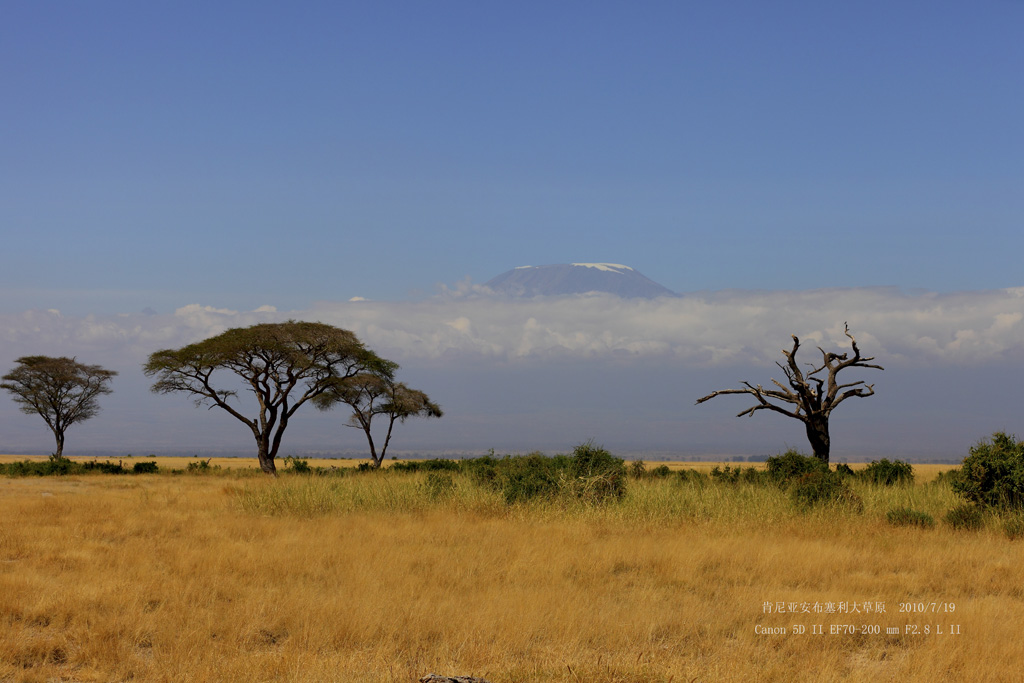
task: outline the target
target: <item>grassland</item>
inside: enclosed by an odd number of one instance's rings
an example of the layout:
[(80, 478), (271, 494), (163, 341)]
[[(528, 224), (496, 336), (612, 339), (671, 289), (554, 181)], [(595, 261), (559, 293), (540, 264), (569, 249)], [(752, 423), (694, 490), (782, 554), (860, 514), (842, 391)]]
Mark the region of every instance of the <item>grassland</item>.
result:
[[(625, 500), (601, 507), (563, 501), (508, 505), (498, 494), (457, 473), (443, 496), (430, 488), (426, 474), (389, 472), (343, 477), (280, 476), (277, 480), (244, 471), (223, 471), (211, 476), (151, 475), (0, 479), (0, 679), (14, 681), (412, 681), (429, 672), (485, 676), (494, 683), (546, 681), (860, 681), (1017, 680), (1024, 657), (1024, 541), (1007, 538), (1000, 519), (990, 516), (980, 532), (958, 532), (940, 521), (958, 501), (943, 484), (885, 487), (855, 484), (863, 510), (829, 507), (801, 511), (777, 488), (739, 484), (696, 485), (673, 478), (631, 481)], [(895, 507), (912, 507), (940, 520), (934, 528), (893, 527), (884, 515)], [(901, 603), (920, 603), (928, 612), (900, 613)], [(760, 634), (764, 628), (787, 629), (785, 634)], [(917, 467), (919, 481), (935, 476)]]

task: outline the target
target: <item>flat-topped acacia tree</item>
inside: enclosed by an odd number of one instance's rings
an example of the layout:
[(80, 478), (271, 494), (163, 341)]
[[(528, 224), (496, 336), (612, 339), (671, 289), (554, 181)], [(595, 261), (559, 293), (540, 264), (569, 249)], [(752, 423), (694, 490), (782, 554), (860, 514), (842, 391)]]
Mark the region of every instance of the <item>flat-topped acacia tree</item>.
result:
[[(321, 323), (289, 321), (230, 329), (221, 334), (176, 350), (163, 350), (152, 353), (144, 367), (145, 375), (158, 377), (151, 389), (157, 393), (183, 392), (194, 397), (196, 405), (216, 406), (242, 422), (250, 429), (257, 444), (257, 454), (261, 469), (268, 474), (276, 474), (275, 459), (290, 419), (304, 403), (317, 397), (336, 381), (352, 376), (383, 361), (360, 342), (352, 332)], [(231, 404), (239, 395), (238, 389), (224, 388), (225, 375), (233, 374), (257, 400), (257, 411), (249, 417), (242, 408)]]
[[(394, 361), (382, 360), (353, 376), (332, 381), (329, 388), (314, 399), (314, 404), (322, 410), (328, 410), (339, 404), (345, 404), (352, 410), (348, 426), (360, 428), (368, 440), (373, 468), (380, 468), (391, 440), (395, 423), (404, 423), (409, 417), (427, 417), (440, 418), (443, 414), (442, 408), (423, 393), (395, 380), (395, 373), (399, 366)], [(387, 424), (381, 448), (378, 454), (371, 427), (376, 416), (381, 416)]]
[(772, 382), (779, 389), (765, 389), (760, 385), (754, 386), (744, 381), (745, 388), (716, 391), (699, 399), (697, 405), (724, 394), (748, 394), (757, 398), (757, 404), (741, 412), (737, 416), (751, 415), (758, 410), (771, 410), (803, 422), (814, 455), (828, 465), (830, 454), (829, 418), (835, 407), (848, 398), (874, 395), (873, 386), (861, 381), (844, 384), (838, 384), (837, 376), (840, 371), (852, 367), (885, 369), (878, 365), (870, 363), (875, 357), (862, 357), (856, 341), (845, 324), (845, 335), (850, 339), (853, 355), (828, 352), (818, 347), (823, 357), (821, 366), (811, 365), (806, 375), (797, 365), (796, 354), (800, 344), (797, 335), (792, 335), (793, 346), (790, 351), (782, 350), (787, 364), (777, 363), (785, 375), (788, 386), (772, 378)]
[(56, 442), (56, 450), (52, 457), (56, 459), (62, 458), (66, 431), (71, 425), (91, 418), (99, 412), (99, 397), (112, 392), (108, 385), (117, 372), (104, 369), (98, 365), (86, 365), (67, 357), (27, 356), (16, 359), (17, 367), (2, 377), (0, 388), (10, 392), (23, 413), (40, 415), (54, 434)]

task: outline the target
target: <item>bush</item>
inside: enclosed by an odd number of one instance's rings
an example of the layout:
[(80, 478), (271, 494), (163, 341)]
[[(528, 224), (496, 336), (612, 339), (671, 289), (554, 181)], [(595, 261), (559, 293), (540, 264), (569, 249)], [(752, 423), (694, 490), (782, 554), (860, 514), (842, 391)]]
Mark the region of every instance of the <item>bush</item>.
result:
[(964, 459), (958, 475), (951, 480), (952, 489), (967, 500), (980, 505), (1001, 508), (1024, 508), (1024, 442), (1017, 441), (1016, 437), (997, 431), (990, 440), (983, 439), (970, 449), (970, 455)]
[(289, 473), (296, 474), (311, 474), (313, 470), (305, 459), (300, 459), (293, 456), (287, 456), (284, 460), (285, 467), (284, 470)]
[(676, 472), (679, 482), (687, 482), (702, 485), (706, 484), (709, 480), (709, 475), (694, 469), (681, 469)]
[(38, 461), (24, 460), (0, 465), (0, 474), (11, 476), (53, 476), (80, 475), (89, 473), (118, 474), (152, 472), (157, 472), (156, 462), (136, 462), (131, 470), (125, 469), (122, 462), (98, 461), (77, 462), (65, 457), (56, 458), (51, 456), (47, 461)]
[(461, 462), (448, 459), (430, 459), (428, 460), (412, 460), (393, 464), (390, 469), (397, 471), (417, 472), (420, 471), (459, 471), (461, 468)]
[(123, 474), (127, 472), (122, 466), (121, 462), (115, 463), (108, 461), (100, 462), (93, 460), (82, 463), (83, 470), (87, 472), (96, 471), (106, 474)]
[(948, 485), (952, 487), (953, 483), (959, 479), (961, 475), (961, 470), (958, 468), (954, 468), (939, 473), (931, 483), (935, 485)]
[(668, 466), (663, 464), (647, 472), (647, 476), (650, 478), (665, 478), (671, 475), (672, 471)]
[(572, 480), (571, 487), (574, 494), (579, 498), (598, 503), (621, 499), (626, 493), (626, 468), (623, 460), (614, 456), (604, 448), (594, 445), (591, 441), (576, 447), (573, 452), (569, 469)]
[(790, 486), (789, 495), (793, 503), (802, 508), (807, 508), (817, 505), (830, 503), (849, 507), (860, 513), (863, 507), (863, 502), (850, 488), (848, 482), (840, 475), (823, 468), (808, 472), (795, 479)]
[(154, 473), (158, 473), (158, 466), (156, 461), (140, 461), (133, 464), (132, 472), (136, 474)]
[(629, 475), (633, 478), (637, 479), (652, 478), (662, 478), (670, 476), (673, 471), (666, 465), (663, 464), (648, 470), (645, 463), (640, 459), (631, 463), (629, 467)]
[(878, 485), (886, 485), (909, 484), (913, 482), (914, 478), (913, 468), (909, 463), (898, 460), (890, 461), (884, 458), (878, 461), (872, 461), (865, 469), (860, 472), (859, 476), (865, 480)]
[(767, 474), (752, 467), (743, 468), (739, 466), (733, 467), (728, 465), (723, 469), (717, 466), (712, 469), (710, 475), (713, 480), (724, 483), (735, 483), (742, 482), (752, 484), (756, 484), (763, 483)]
[(1024, 537), (1024, 519), (1019, 515), (1011, 515), (1004, 519), (1002, 527), (1005, 535), (1011, 540), (1016, 540)]
[(28, 460), (18, 461), (0, 465), (0, 474), (11, 476), (56, 476), (80, 474), (84, 471), (82, 465), (67, 458), (52, 458), (46, 461), (34, 461)]
[(897, 526), (917, 526), (923, 528), (932, 528), (935, 524), (934, 518), (930, 514), (908, 508), (897, 508), (889, 511), (886, 516), (887, 521), (892, 525)]
[(493, 485), (500, 489), (507, 504), (540, 498), (549, 499), (556, 497), (561, 492), (561, 482), (563, 478), (559, 476), (559, 470), (565, 471), (566, 466), (537, 452), (526, 456), (508, 457), (500, 461), (495, 470)]
[(955, 529), (969, 531), (976, 531), (984, 528), (984, 515), (981, 509), (974, 505), (964, 504), (953, 508), (946, 513), (944, 520), (947, 524)]
[(766, 460), (766, 471), (769, 478), (781, 484), (785, 484), (811, 473), (828, 472), (828, 465), (820, 459), (813, 456), (805, 456), (794, 449), (790, 449), (783, 454), (771, 457)]
[(854, 470), (850, 466), (845, 463), (838, 463), (835, 468), (835, 472), (840, 475), (845, 477), (850, 476), (854, 476), (855, 474)]
[(727, 465), (724, 469), (716, 465), (710, 472), (710, 476), (713, 481), (723, 483), (734, 483), (738, 481), (741, 470), (739, 467), (733, 468)]
[(441, 471), (433, 471), (428, 473), (427, 477), (424, 483), (424, 488), (427, 495), (433, 499), (445, 499), (449, 497), (454, 493), (456, 486), (451, 474)]
[(221, 469), (219, 465), (210, 466), (210, 458), (204, 460), (201, 459), (187, 464), (186, 472), (196, 474), (207, 474)]

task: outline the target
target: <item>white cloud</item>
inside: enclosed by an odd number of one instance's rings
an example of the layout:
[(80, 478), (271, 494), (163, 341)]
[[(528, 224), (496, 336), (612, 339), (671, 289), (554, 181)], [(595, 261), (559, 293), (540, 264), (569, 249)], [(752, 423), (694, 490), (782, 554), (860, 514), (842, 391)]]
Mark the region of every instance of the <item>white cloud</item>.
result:
[(569, 355), (581, 357), (662, 356), (701, 366), (775, 362), (782, 347), (790, 348), (790, 334), (799, 335), (805, 348), (848, 346), (843, 323), (848, 322), (863, 352), (884, 359), (915, 363), (978, 363), (1024, 353), (1024, 297), (1014, 290), (913, 295), (890, 289), (869, 288), (783, 292), (725, 292), (650, 300), (626, 299), (601, 295), (510, 301), (461, 294), (415, 303), (382, 303), (356, 308), (344, 304), (322, 303), (311, 312), (315, 318), (351, 329), (373, 347), (402, 357), (435, 358), (456, 353), (515, 359)]
[(848, 322), (864, 353), (883, 361), (913, 364), (969, 364), (1024, 357), (1024, 289), (938, 294), (908, 294), (894, 289), (874, 288), (768, 292), (732, 291), (647, 300), (598, 295), (517, 300), (497, 299), (477, 295), (479, 288), (467, 283), (441, 296), (418, 302), (321, 302), (308, 310), (280, 312), (268, 305), (246, 312), (197, 304), (180, 307), (173, 314), (72, 317), (49, 311), (30, 311), (0, 317), (6, 347), (14, 353), (83, 354), (92, 351), (143, 358), (154, 350), (187, 344), (235, 327), (288, 319), (317, 320), (350, 329), (374, 349), (399, 361), (473, 356), (515, 362), (557, 357), (598, 358), (657, 357), (695, 366), (718, 366), (774, 363), (794, 333), (800, 336), (809, 362), (815, 346), (834, 348), (847, 346), (843, 324)]
[[(421, 302), (322, 302), (306, 310), (278, 311), (266, 306), (247, 312), (198, 304), (184, 305), (170, 314), (78, 316), (38, 310), (0, 316), (0, 369), (8, 369), (19, 355), (70, 355), (120, 371), (114, 396), (104, 402), (105, 417), (76, 434), (76, 444), (115, 444), (124, 448), (187, 448), (224, 443), (243, 450), (251, 438), (223, 416), (193, 410), (189, 402), (150, 395), (140, 366), (151, 352), (195, 342), (234, 327), (291, 319), (322, 321), (352, 330), (373, 349), (403, 365), (403, 377), (442, 402), (449, 416), (419, 441), (402, 442), (413, 448), (563, 448), (562, 439), (599, 438), (631, 448), (675, 448), (703, 452), (757, 452), (801, 443), (802, 433), (794, 421), (763, 419), (735, 422), (741, 401), (694, 408), (693, 400), (711, 390), (731, 386), (743, 378), (767, 382), (771, 370), (748, 375), (755, 364), (773, 369), (794, 332), (801, 337), (803, 362), (817, 361), (817, 344), (832, 350), (845, 347), (844, 322), (848, 322), (864, 352), (886, 367), (877, 397), (850, 407), (836, 424), (835, 443), (853, 453), (919, 450), (924, 456), (962, 454), (971, 442), (995, 429), (1015, 429), (1011, 383), (1004, 380), (1008, 360), (1018, 367), (1024, 359), (1024, 290), (909, 294), (891, 289), (853, 289), (777, 292), (731, 291), (649, 300), (593, 295), (520, 301), (482, 296), (468, 281), (453, 292)], [(47, 434), (6, 400), (0, 406), (7, 446), (45, 449)], [(290, 434), (288, 443), (318, 448), (337, 442), (339, 429), (329, 417), (305, 411), (306, 426)], [(942, 390), (951, 382), (959, 391)]]

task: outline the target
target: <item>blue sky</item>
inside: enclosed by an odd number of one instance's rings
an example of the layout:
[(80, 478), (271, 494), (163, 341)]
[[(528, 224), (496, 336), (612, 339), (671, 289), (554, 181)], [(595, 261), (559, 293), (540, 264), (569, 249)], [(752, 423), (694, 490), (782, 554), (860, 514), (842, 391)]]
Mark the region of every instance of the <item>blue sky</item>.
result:
[[(0, 308), (7, 330), (0, 363), (37, 347), (74, 356), (91, 315), (103, 321), (151, 307), (169, 329), (182, 320), (174, 312), (190, 305), (242, 312), (266, 306), (307, 318), (320, 302), (344, 302), (355, 295), (386, 302), (428, 301), (442, 289), (481, 283), (516, 265), (604, 261), (627, 264), (675, 291), (762, 290), (772, 292), (879, 287), (947, 294), (1020, 287), (1024, 244), (1024, 39), (1024, 2), (999, 0), (979, 5), (949, 2), (497, 3), (365, 3), (5, 2), (0, 27), (0, 213), (6, 258), (0, 273)], [(44, 338), (26, 310), (59, 309), (76, 336)], [(802, 333), (834, 329), (843, 310), (803, 323)], [(423, 357), (395, 344), (395, 358), (428, 373)], [(383, 324), (362, 330), (372, 342), (389, 343)], [(147, 350), (140, 341), (129, 355), (106, 351), (136, 364)], [(889, 327), (869, 332), (881, 341), (903, 337)], [(1019, 326), (999, 353), (1017, 354)], [(987, 355), (968, 362), (1006, 364), (1006, 357)], [(1017, 314), (999, 303), (992, 316)], [(194, 339), (168, 334), (167, 343)]]

